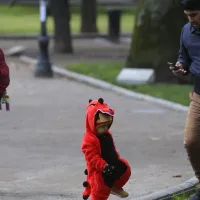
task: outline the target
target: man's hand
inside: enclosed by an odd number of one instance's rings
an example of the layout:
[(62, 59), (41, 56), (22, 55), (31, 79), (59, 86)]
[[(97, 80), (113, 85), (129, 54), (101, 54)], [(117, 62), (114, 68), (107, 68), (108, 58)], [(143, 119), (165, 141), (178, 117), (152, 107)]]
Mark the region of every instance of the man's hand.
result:
[(169, 69), (170, 69), (175, 76), (180, 77), (181, 77), (187, 74), (187, 72), (184, 68), (183, 64), (182, 64), (178, 62), (175, 64), (175, 66), (172, 64), (171, 64)]

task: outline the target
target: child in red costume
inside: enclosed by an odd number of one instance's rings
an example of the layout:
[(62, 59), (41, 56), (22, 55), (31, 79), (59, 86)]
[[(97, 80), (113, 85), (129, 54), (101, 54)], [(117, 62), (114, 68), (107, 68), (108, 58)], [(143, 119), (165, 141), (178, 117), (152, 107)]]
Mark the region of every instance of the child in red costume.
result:
[(85, 189), (83, 193), (83, 199), (88, 199), (90, 195), (92, 200), (107, 200), (110, 194), (116, 195), (122, 198), (128, 197), (128, 193), (122, 189), (129, 179), (131, 175), (131, 169), (128, 163), (125, 159), (121, 158), (115, 147), (111, 132), (109, 130), (113, 122), (114, 110), (107, 105), (101, 97), (100, 99), (96, 100), (90, 100), (86, 110), (86, 131), (84, 135), (81, 148), (86, 160), (87, 169), (84, 171), (87, 176), (87, 181), (84, 182), (83, 185)]

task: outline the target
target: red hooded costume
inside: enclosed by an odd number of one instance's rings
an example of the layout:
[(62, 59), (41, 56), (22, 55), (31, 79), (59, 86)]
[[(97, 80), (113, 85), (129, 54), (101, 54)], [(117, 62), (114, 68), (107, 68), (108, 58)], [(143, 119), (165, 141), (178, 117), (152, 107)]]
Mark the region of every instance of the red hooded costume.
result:
[(6, 88), (7, 88), (10, 82), (9, 73), (9, 69), (6, 63), (3, 51), (2, 50), (1, 48), (0, 51), (0, 99), (2, 95), (6, 92)]
[[(124, 186), (129, 179), (131, 175), (131, 170), (129, 165), (127, 161), (121, 158), (115, 147), (112, 136), (111, 131), (107, 130), (104, 137), (108, 136), (108, 140), (111, 140), (111, 142), (103, 151), (103, 145), (101, 141), (98, 137), (96, 126), (96, 119), (97, 113), (100, 113), (111, 116), (113, 120), (114, 110), (107, 105), (101, 97), (99, 100), (90, 100), (86, 110), (86, 131), (84, 135), (81, 148), (86, 160), (87, 169), (84, 171), (87, 176), (87, 181), (84, 182), (83, 185), (85, 189), (83, 193), (83, 199), (88, 199), (90, 195), (92, 200), (107, 200), (109, 196), (112, 191), (112, 187), (120, 188)], [(111, 188), (111, 185), (110, 187), (106, 184), (102, 174), (107, 165), (110, 164), (111, 157), (116, 157), (115, 161), (116, 160), (122, 164), (122, 163), (127, 167), (114, 182)], [(109, 151), (113, 151), (113, 155), (108, 158), (105, 157), (111, 152)], [(108, 149), (112, 145), (113, 143), (113, 149)], [(111, 121), (108, 130), (112, 123)]]

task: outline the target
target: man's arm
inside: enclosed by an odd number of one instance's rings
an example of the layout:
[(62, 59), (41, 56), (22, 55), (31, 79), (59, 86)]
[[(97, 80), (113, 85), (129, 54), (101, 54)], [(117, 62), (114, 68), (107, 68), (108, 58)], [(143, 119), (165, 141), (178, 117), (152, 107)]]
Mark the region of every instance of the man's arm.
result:
[(180, 45), (178, 58), (177, 63), (180, 63), (182, 65), (183, 69), (187, 71), (189, 74), (189, 67), (191, 63), (191, 60), (188, 53), (187, 49), (185, 48), (183, 36), (184, 29), (183, 27), (181, 34), (180, 41)]
[(189, 69), (191, 61), (187, 50), (185, 47), (184, 43), (184, 39), (183, 35), (184, 31), (184, 27), (181, 32), (180, 41), (179, 55), (178, 56), (177, 63), (176, 63), (174, 67), (174, 65), (170, 65), (170, 69), (174, 75), (180, 78), (183, 77), (189, 73)]
[(98, 153), (98, 149), (97, 146), (90, 143), (84, 143), (82, 146), (82, 152), (84, 153), (86, 161), (89, 162), (90, 165), (97, 170), (97, 171), (102, 172), (105, 167), (107, 164), (105, 160), (101, 158), (101, 156), (99, 152)]

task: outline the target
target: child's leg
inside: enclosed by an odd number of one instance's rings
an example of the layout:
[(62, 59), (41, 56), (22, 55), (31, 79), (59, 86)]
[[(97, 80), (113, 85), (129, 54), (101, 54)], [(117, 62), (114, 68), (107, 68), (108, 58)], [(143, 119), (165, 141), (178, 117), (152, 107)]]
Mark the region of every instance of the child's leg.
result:
[(130, 166), (126, 160), (121, 158), (120, 160), (124, 162), (126, 164), (127, 168), (127, 169), (124, 174), (121, 175), (120, 179), (115, 182), (114, 186), (117, 188), (122, 188), (128, 181), (131, 175), (131, 170)]
[(92, 194), (91, 196), (91, 200), (107, 200), (110, 194), (110, 192), (108, 195), (100, 196)]
[(111, 192), (111, 188), (110, 188), (104, 184), (103, 178), (101, 174), (96, 174), (91, 183), (91, 197), (90, 195), (91, 200), (107, 200)]
[(124, 191), (123, 187), (128, 181), (131, 175), (131, 169), (127, 161), (123, 159), (119, 159), (126, 165), (126, 169), (125, 170), (117, 181), (116, 180), (112, 189), (111, 194), (115, 195), (122, 198), (125, 198), (129, 196), (128, 192)]

